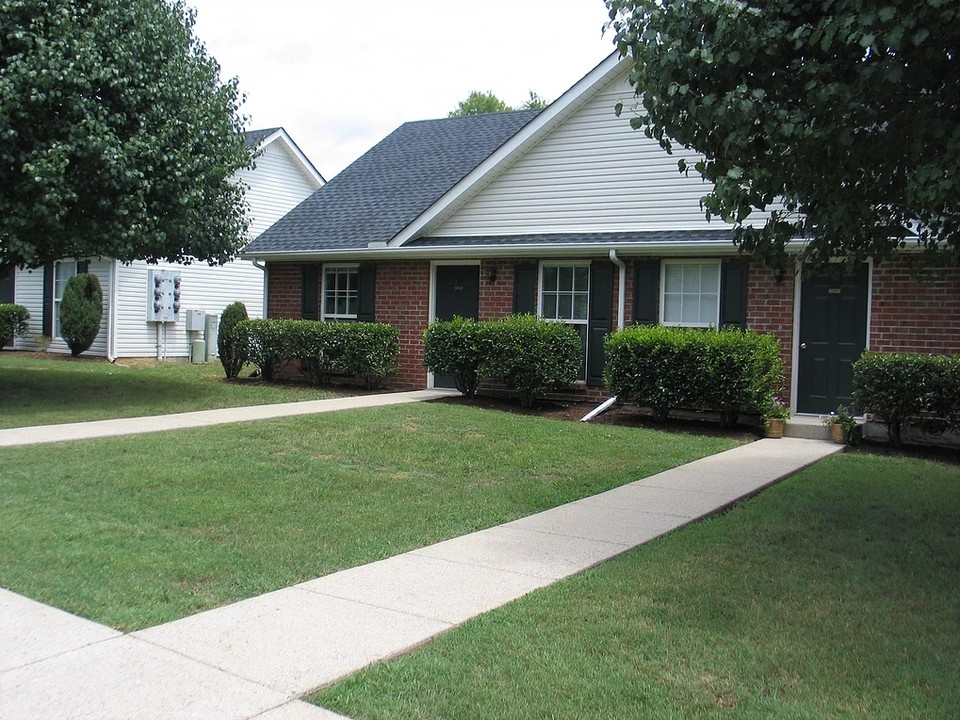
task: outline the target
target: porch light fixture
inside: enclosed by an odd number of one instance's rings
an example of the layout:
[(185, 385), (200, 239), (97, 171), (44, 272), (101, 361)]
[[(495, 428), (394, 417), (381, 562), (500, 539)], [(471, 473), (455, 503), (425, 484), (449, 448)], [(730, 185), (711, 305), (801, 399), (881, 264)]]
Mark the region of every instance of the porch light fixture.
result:
[(498, 271), (497, 266), (494, 265), (489, 268), (488, 274), (488, 284), (495, 285), (498, 275)]

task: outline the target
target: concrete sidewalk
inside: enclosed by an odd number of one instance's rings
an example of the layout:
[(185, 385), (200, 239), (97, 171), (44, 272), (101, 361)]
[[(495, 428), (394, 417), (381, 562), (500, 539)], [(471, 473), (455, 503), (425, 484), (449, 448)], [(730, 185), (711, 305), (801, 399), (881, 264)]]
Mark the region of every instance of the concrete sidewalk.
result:
[(407, 651), (465, 621), (721, 509), (839, 450), (840, 446), (817, 441), (785, 438), (760, 440), (585, 499), (509, 523), (128, 635), (0, 590), (0, 718), (172, 718), (302, 720), (340, 717), (298, 700), (306, 693), (353, 673), (370, 664)]
[(0, 447), (37, 444), (167, 431), (257, 420), (295, 416), (369, 407), (419, 402), (460, 395), (454, 390), (418, 390), (406, 392), (387, 393), (275, 404), (226, 408), (157, 416), (122, 418), (98, 421), (16, 428), (0, 430)]

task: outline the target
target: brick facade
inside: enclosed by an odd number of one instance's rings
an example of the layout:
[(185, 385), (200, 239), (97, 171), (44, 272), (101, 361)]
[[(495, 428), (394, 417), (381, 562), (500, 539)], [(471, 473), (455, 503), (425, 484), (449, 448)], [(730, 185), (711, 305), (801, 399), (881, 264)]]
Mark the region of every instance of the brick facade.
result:
[(795, 287), (796, 279), (791, 273), (787, 273), (778, 281), (774, 271), (758, 263), (750, 263), (747, 276), (747, 328), (759, 333), (775, 333), (780, 340), (781, 356), (784, 365), (785, 385), (783, 389), (785, 400), (790, 392), (790, 379), (792, 375), (792, 356), (794, 317)]
[(268, 318), (299, 319), (302, 315), (302, 265), (294, 263), (268, 263), (267, 314)]
[(390, 324), (398, 329), (400, 348), (398, 359), (399, 370), (389, 381), (390, 388), (426, 388), (427, 374), (422, 364), (423, 357), (422, 336), (428, 324), (429, 310), (430, 261), (391, 261), (376, 263), (375, 322)]
[(953, 354), (960, 352), (960, 267), (932, 271), (921, 282), (914, 278), (905, 261), (874, 266), (872, 286), (869, 350), (883, 352), (912, 352)]

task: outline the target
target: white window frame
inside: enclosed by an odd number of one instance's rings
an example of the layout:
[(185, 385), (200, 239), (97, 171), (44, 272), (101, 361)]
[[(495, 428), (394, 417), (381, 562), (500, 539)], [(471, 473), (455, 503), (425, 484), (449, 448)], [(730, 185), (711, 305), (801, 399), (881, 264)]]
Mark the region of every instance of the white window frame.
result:
[[(687, 327), (714, 328), (719, 327), (720, 319), (720, 305), (722, 290), (721, 261), (712, 259), (685, 259), (681, 260), (662, 260), (661, 267), (659, 309), (659, 317), (661, 325), (677, 327)], [(688, 266), (691, 265), (714, 266), (716, 275), (716, 293), (689, 293), (681, 291), (680, 293), (667, 293), (667, 273), (669, 267)], [(681, 299), (681, 307), (685, 296), (696, 296), (698, 309), (702, 298), (706, 294), (716, 295), (716, 305), (713, 317), (707, 321), (689, 322), (668, 320), (666, 316), (668, 295), (679, 295)], [(681, 308), (681, 318), (683, 313)]]
[[(322, 268), (322, 276), (320, 304), (321, 313), (320, 317), (324, 320), (354, 320), (358, 319), (360, 290), (359, 285), (359, 264), (324, 264)], [(331, 289), (328, 284), (328, 271), (336, 274), (351, 273), (356, 276), (356, 291), (347, 290), (341, 291), (335, 287)], [(336, 308), (338, 298), (342, 295), (347, 298), (347, 307), (349, 310), (352, 300), (355, 312), (349, 313), (327, 313), (327, 306), (328, 292), (333, 292), (334, 306)]]
[[(537, 316), (543, 319), (575, 326), (583, 341), (583, 360), (578, 378), (581, 383), (586, 381), (586, 363), (588, 355), (590, 307), (590, 261), (557, 261), (541, 261), (539, 268), (537, 300)], [(545, 283), (544, 279), (545, 271), (549, 269), (559, 268), (586, 269), (587, 273), (587, 285), (585, 290), (581, 291), (576, 290), (575, 282), (573, 288), (569, 293), (571, 297), (571, 316), (576, 305), (576, 296), (581, 295), (585, 297), (585, 318), (546, 317), (544, 313)], [(558, 287), (557, 291), (549, 291), (556, 299), (562, 292)], [(554, 302), (554, 308), (559, 303)], [(583, 330), (579, 331), (582, 326)]]
[[(69, 279), (78, 274), (78, 263), (75, 261), (59, 261), (54, 264), (53, 299), (53, 333), (54, 337), (62, 337), (61, 333), (60, 318), (60, 309), (64, 290)], [(66, 274), (62, 276), (61, 269), (63, 268)]]

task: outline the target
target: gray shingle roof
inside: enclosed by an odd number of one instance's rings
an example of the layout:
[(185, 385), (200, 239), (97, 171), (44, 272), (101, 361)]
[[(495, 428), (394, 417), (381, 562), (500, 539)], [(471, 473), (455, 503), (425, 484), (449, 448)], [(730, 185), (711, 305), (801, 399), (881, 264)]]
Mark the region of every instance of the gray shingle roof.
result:
[(244, 134), (247, 146), (251, 148), (256, 148), (260, 143), (263, 140), (282, 128), (277, 127), (264, 129), (246, 131)]
[(582, 232), (493, 236), (429, 237), (421, 237), (405, 243), (404, 247), (487, 247), (491, 246), (538, 245), (554, 246), (594, 244), (601, 245), (632, 244), (649, 244), (687, 242), (699, 243), (733, 241), (733, 229), (719, 229), (717, 230), (683, 230), (640, 232), (610, 232), (590, 233)]
[(536, 116), (539, 111), (532, 110), (405, 123), (264, 232), (245, 249), (245, 254), (364, 248), (371, 242), (388, 242)]

